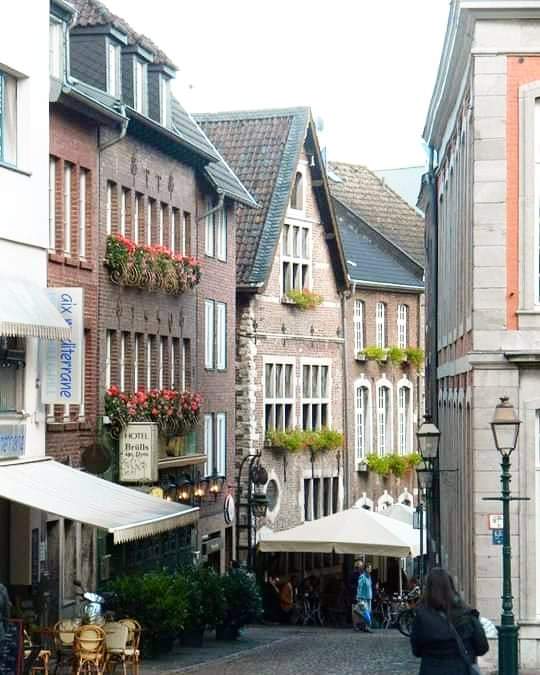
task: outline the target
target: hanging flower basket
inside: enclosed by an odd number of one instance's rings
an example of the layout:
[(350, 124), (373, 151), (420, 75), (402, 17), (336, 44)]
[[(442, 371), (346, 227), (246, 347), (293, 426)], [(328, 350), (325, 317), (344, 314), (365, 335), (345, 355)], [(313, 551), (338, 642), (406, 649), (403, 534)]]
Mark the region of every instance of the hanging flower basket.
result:
[(201, 275), (201, 262), (194, 258), (175, 254), (164, 246), (140, 246), (121, 234), (108, 235), (105, 259), (105, 264), (109, 270), (111, 279), (114, 283), (125, 286), (164, 292), (170, 295), (179, 295), (188, 289), (194, 288), (200, 281)]
[(128, 423), (133, 422), (156, 422), (162, 435), (169, 438), (185, 435), (194, 429), (199, 422), (202, 397), (199, 393), (187, 392), (180, 392), (169, 389), (151, 389), (147, 391), (142, 388), (135, 393), (129, 393), (121, 392), (117, 386), (113, 385), (107, 391), (105, 397), (105, 413), (111, 421), (111, 433), (117, 438)]

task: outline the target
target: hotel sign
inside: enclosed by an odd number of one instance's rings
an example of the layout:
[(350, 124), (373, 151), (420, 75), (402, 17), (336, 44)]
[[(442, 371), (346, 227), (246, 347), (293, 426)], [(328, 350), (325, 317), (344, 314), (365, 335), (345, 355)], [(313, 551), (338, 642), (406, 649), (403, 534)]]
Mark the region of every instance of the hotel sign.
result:
[(129, 483), (150, 483), (158, 481), (158, 429), (156, 424), (143, 422), (129, 423), (120, 435), (119, 464), (120, 482)]
[(80, 405), (82, 401), (82, 389), (84, 353), (83, 294), (83, 288), (46, 288), (47, 294), (51, 303), (55, 306), (72, 330), (71, 340), (56, 341), (52, 340), (42, 342), (42, 402), (46, 404), (73, 404)]

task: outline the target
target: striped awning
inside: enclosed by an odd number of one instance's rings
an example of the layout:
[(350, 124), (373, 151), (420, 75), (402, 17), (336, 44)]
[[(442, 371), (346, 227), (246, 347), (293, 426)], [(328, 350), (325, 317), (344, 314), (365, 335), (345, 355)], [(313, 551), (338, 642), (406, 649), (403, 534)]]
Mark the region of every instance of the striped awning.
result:
[(32, 283), (23, 280), (0, 277), (0, 335), (11, 337), (33, 337), (51, 340), (70, 340), (72, 331), (47, 296), (46, 290)]
[(167, 501), (80, 471), (45, 457), (36, 459), (25, 458), (0, 462), (0, 497), (46, 512), (103, 529), (113, 535), (115, 544), (143, 538), (188, 525), (198, 521), (199, 508)]

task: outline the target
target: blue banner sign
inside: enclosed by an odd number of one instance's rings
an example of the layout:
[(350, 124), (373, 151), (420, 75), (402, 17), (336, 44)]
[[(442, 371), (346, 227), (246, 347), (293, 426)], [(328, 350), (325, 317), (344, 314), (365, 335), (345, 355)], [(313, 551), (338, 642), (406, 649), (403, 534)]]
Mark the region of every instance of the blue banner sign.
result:
[(26, 428), (26, 423), (20, 424), (12, 424), (0, 425), (0, 459), (4, 459), (23, 456), (25, 452)]

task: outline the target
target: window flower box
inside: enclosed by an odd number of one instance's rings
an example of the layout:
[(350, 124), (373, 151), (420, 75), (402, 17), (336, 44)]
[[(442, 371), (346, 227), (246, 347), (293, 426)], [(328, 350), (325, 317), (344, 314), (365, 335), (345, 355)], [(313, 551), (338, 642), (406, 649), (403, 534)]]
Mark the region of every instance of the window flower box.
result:
[(293, 289), (287, 292), (285, 296), (286, 300), (283, 301), (289, 304), (294, 304), (302, 311), (314, 309), (323, 302), (323, 297), (320, 295), (308, 289), (296, 290)]
[(201, 274), (201, 262), (194, 258), (175, 254), (164, 246), (158, 246), (138, 245), (129, 239), (119, 234), (108, 235), (106, 253), (104, 262), (109, 271), (111, 280), (116, 284), (153, 291), (160, 291), (172, 295), (179, 295), (189, 289), (193, 288), (200, 282)]
[(355, 356), (355, 360), (359, 362), (365, 362), (367, 361), (367, 357), (364, 351), (358, 351)]

